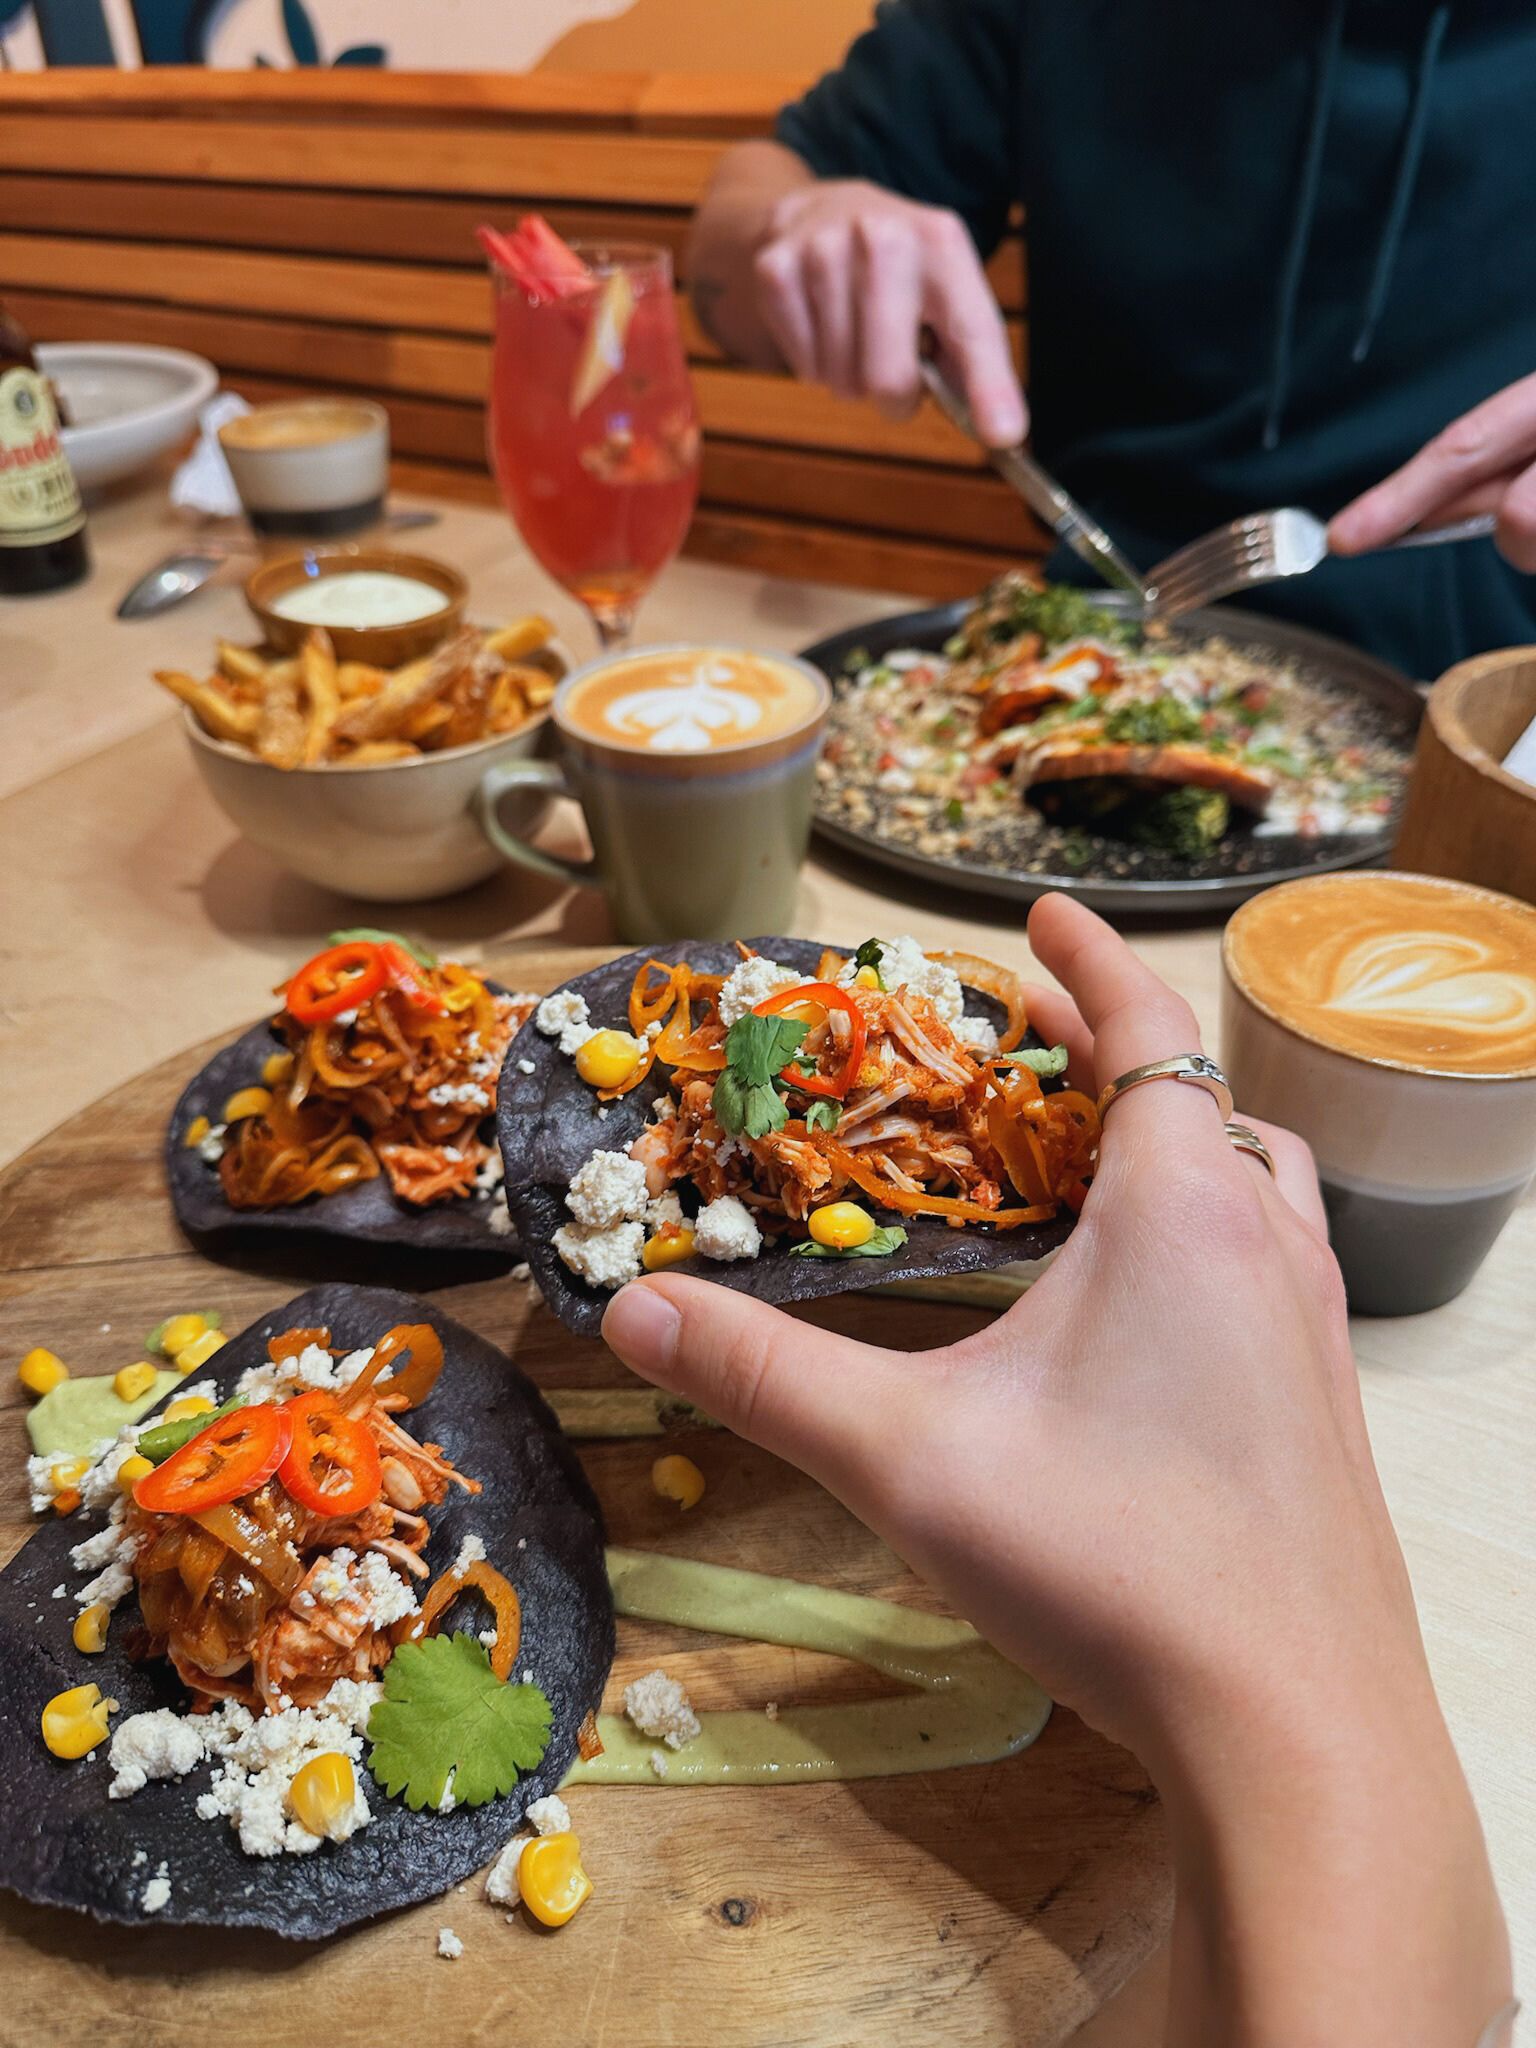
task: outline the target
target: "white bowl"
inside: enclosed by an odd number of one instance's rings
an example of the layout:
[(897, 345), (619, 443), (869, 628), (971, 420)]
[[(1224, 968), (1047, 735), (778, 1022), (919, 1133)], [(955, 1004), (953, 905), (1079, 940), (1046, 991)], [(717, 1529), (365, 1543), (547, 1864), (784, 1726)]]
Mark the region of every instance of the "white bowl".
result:
[(61, 391), (71, 423), (63, 429), (64, 444), (80, 488), (89, 491), (138, 472), (188, 437), (202, 408), (218, 388), (218, 371), (200, 356), (172, 348), (104, 343), (41, 343), (36, 350), (39, 366)]
[[(375, 902), (412, 902), (448, 895), (484, 880), (506, 864), (475, 818), (473, 800), (487, 771), (499, 762), (533, 755), (549, 721), (546, 711), (512, 734), (406, 760), (353, 767), (325, 764), (288, 770), (273, 766), (244, 748), (209, 737), (188, 708), (183, 716), (194, 759), (211, 794), (239, 830), (287, 870), (337, 892)], [(518, 833), (534, 833), (550, 799), (542, 796), (519, 798)]]

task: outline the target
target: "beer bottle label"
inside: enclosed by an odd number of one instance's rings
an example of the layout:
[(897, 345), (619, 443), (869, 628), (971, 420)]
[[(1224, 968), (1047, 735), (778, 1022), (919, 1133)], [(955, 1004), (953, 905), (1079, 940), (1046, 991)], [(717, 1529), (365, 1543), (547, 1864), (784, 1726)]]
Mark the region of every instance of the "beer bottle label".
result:
[(68, 538), (85, 526), (85, 515), (76, 481), (63, 448), (52, 393), (44, 376), (21, 364), (0, 373), (0, 547), (34, 547)]

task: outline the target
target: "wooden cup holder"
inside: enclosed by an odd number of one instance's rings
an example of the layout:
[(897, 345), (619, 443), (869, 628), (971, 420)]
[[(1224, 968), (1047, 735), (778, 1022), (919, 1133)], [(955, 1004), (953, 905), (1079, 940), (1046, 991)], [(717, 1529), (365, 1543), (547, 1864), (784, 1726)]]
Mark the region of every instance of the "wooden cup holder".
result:
[(1505, 771), (1500, 763), (1536, 714), (1536, 647), (1503, 650), (1472, 658), (1451, 668), (1433, 687), (1420, 731), (1407, 804), (1392, 866), (1478, 884), (1536, 903), (1536, 790)]

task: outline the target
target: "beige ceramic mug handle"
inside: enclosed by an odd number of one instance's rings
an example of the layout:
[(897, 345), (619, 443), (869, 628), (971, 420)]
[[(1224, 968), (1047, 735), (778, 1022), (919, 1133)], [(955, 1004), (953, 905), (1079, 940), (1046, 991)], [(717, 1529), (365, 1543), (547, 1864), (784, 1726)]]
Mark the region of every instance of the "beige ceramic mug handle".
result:
[(544, 851), (504, 829), (497, 812), (501, 798), (513, 789), (569, 797), (573, 795), (562, 768), (557, 762), (534, 760), (510, 760), (490, 767), (482, 778), (473, 800), (476, 817), (488, 841), (508, 860), (546, 876), (584, 886), (596, 886), (598, 878), (595, 861), (574, 862)]

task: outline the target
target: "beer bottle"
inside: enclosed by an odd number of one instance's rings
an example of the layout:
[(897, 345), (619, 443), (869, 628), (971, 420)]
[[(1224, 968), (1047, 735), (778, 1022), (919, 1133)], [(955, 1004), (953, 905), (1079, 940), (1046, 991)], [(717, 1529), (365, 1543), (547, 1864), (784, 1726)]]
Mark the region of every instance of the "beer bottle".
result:
[(0, 305), (0, 596), (38, 593), (70, 585), (84, 576), (89, 566), (80, 493), (62, 444), (55, 393), (48, 379), (40, 372), (28, 336)]

